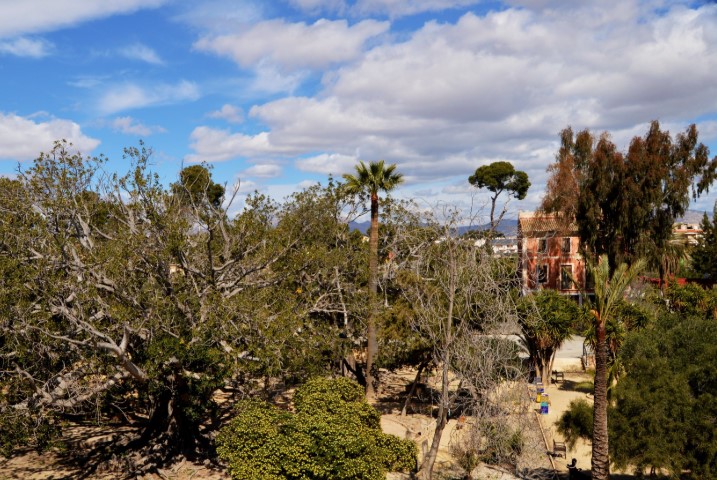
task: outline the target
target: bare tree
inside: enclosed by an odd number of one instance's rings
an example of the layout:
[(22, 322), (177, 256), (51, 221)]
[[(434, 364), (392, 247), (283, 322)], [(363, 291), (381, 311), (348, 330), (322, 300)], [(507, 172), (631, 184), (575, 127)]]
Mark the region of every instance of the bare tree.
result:
[[(462, 406), (472, 409), (476, 405), (490, 403), (491, 394), (501, 382), (519, 377), (521, 370), (517, 360), (517, 346), (512, 342), (503, 343), (502, 333), (516, 331), (515, 308), (510, 291), (514, 286), (514, 280), (502, 260), (489, 254), (489, 250), (475, 246), (474, 242), (459, 238), (456, 228), (461, 222), (457, 211), (448, 211), (444, 222), (426, 220), (424, 229), (432, 233), (412, 248), (401, 277), (401, 286), (405, 295), (414, 308), (413, 328), (432, 345), (434, 361), (440, 371), (440, 387), (436, 425), (431, 446), (419, 468), (418, 477), (424, 479), (431, 479), (441, 439), (451, 411), (455, 412), (461, 395), (467, 396), (468, 402)], [(454, 381), (458, 381), (458, 388), (451, 388)]]

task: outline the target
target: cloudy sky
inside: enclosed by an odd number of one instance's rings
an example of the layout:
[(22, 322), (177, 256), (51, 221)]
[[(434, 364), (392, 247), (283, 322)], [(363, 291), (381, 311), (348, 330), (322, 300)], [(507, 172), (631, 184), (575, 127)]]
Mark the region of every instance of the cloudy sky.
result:
[[(634, 0), (263, 0), (0, 0), (0, 174), (9, 175), (64, 137), (86, 153), (108, 155), (111, 169), (123, 172), (122, 148), (142, 140), (154, 150), (153, 167), (167, 183), (174, 180), (182, 166), (203, 161), (213, 165), (215, 179), (232, 184), (240, 179), (243, 193), (257, 189), (279, 198), (302, 186), (350, 171), (359, 159), (395, 162), (407, 180), (398, 193), (432, 205), (443, 201), (467, 206), (474, 194), (466, 179), (480, 165), (504, 159), (528, 173), (533, 185), (526, 200), (509, 204), (512, 213), (535, 208), (543, 194), (547, 165), (554, 159), (559, 131), (566, 126), (610, 132), (621, 148), (656, 118), (674, 134), (697, 122), (702, 141), (717, 155), (717, 3), (704, 1)], [(712, 211), (714, 193), (692, 207)]]

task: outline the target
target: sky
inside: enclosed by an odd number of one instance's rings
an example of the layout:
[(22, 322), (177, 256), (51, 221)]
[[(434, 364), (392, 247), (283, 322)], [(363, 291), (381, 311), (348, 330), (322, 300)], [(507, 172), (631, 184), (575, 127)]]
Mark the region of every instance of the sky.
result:
[[(628, 0), (279, 0), (0, 0), (0, 175), (13, 175), (60, 139), (68, 139), (82, 154), (108, 156), (107, 170), (126, 173), (128, 165), (121, 152), (141, 139), (153, 150), (151, 165), (165, 184), (175, 181), (181, 168), (203, 161), (212, 167), (214, 180), (241, 189), (233, 209), (240, 209), (245, 195), (257, 190), (279, 200), (300, 188), (351, 172), (359, 160), (395, 163), (406, 178), (395, 196), (415, 199), (421, 204), (481, 208), (489, 199), (466, 181), (478, 166), (505, 160), (527, 173), (533, 185), (524, 201), (510, 200), (508, 218), (537, 207), (544, 193), (547, 166), (554, 161), (561, 129), (608, 131), (622, 150), (633, 136), (644, 134), (653, 119), (675, 135), (696, 122), (702, 140), (717, 155), (717, 3), (708, 1)], [(690, 207), (711, 212), (717, 196), (712, 191)]]

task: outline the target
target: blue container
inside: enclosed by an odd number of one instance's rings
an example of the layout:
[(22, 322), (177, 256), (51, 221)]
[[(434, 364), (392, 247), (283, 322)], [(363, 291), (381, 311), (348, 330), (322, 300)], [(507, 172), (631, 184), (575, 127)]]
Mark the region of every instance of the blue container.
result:
[(540, 413), (546, 416), (549, 412), (549, 395), (547, 394), (542, 394), (541, 396), (540, 409)]

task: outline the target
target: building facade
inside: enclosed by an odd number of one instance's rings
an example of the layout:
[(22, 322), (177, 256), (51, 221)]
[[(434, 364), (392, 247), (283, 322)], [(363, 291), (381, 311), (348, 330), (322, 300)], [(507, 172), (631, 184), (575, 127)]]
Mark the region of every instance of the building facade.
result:
[(520, 212), (518, 220), (518, 272), (522, 287), (523, 294), (540, 289), (553, 289), (562, 294), (574, 297), (576, 301), (582, 302), (582, 294), (592, 290), (584, 259), (579, 252), (579, 239), (575, 225), (564, 227), (555, 215), (530, 212)]

